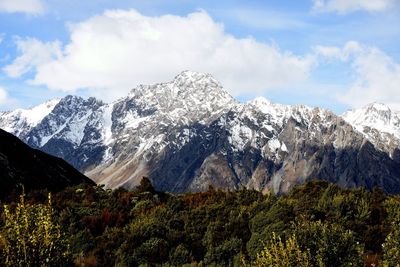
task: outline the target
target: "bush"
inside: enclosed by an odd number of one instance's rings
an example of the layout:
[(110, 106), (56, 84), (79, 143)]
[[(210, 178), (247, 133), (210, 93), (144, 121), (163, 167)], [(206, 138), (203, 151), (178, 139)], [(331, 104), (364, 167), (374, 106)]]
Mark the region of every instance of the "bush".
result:
[(298, 243), (295, 235), (291, 235), (284, 243), (278, 235), (278, 238), (274, 232), (272, 239), (268, 242), (264, 248), (258, 255), (254, 265), (260, 267), (268, 267), (272, 266), (277, 267), (307, 267), (311, 266), (310, 257), (311, 259), (310, 251), (306, 250), (302, 251)]
[(341, 266), (345, 267), (350, 266), (363, 266), (363, 248), (357, 241), (353, 233), (336, 224), (327, 224), (319, 221), (315, 222), (303, 221), (293, 225), (294, 231), (297, 237), (298, 243), (303, 250), (307, 249), (312, 252), (313, 256), (311, 262), (313, 266)]
[(170, 252), (169, 261), (174, 266), (180, 266), (186, 263), (189, 263), (193, 261), (193, 257), (191, 256), (190, 252), (184, 245), (180, 244)]
[(69, 245), (62, 233), (59, 225), (54, 222), (53, 215), (53, 210), (51, 204), (51, 195), (48, 194), (48, 204), (25, 205), (24, 195), (21, 195), (19, 202), (13, 210), (5, 204), (3, 214), (4, 225), (1, 234), (2, 246), (4, 261), (4, 265), (9, 266), (70, 266), (72, 262), (72, 258), (69, 252)]

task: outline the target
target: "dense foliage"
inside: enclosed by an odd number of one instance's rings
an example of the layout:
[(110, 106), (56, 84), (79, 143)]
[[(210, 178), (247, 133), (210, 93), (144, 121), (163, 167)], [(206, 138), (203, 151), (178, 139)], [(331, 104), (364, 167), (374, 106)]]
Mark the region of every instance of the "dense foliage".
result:
[[(155, 191), (146, 178), (135, 191), (117, 190), (105, 190), (101, 187), (81, 186), (69, 188), (52, 196), (51, 215), (41, 211), (39, 207), (50, 209), (47, 200), (47, 192), (34, 192), (26, 196), (27, 203), (20, 207), (22, 202), (12, 203), (1, 209), (2, 214), (0, 247), (2, 252), (0, 256), (4, 265), (9, 257), (7, 253), (10, 246), (16, 246), (10, 231), (19, 225), (9, 220), (25, 209), (32, 216), (42, 217), (52, 225), (56, 237), (52, 244), (58, 244), (58, 256), (52, 256), (53, 262), (74, 263), (79, 266), (181, 266), (186, 264), (190, 266), (371, 266), (400, 266), (400, 197), (388, 196), (380, 190), (369, 192), (363, 189), (346, 190), (322, 181), (315, 181), (296, 187), (286, 196), (265, 195), (251, 190), (241, 190), (233, 192), (225, 192), (211, 188), (206, 192), (180, 195), (176, 196)], [(37, 223), (29, 226), (25, 233), (33, 238), (40, 238)], [(46, 262), (38, 265), (51, 265)]]

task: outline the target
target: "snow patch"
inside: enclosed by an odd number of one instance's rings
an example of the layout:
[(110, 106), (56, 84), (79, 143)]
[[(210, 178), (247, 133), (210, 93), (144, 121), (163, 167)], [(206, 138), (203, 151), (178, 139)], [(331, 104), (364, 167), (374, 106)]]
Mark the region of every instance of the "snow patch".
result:
[(245, 125), (241, 125), (240, 123), (236, 123), (231, 127), (230, 132), (231, 135), (227, 138), (232, 145), (234, 151), (242, 151), (245, 147), (248, 142), (251, 141), (253, 135), (253, 131)]
[(86, 125), (88, 124), (90, 115), (93, 113), (89, 112), (82, 116), (77, 118), (76, 119), (71, 121), (72, 122), (68, 124), (68, 131), (65, 132), (64, 137), (67, 141), (69, 141), (75, 145), (75, 146), (79, 146), (84, 136)]
[(112, 137), (112, 113), (114, 105), (113, 104), (109, 104), (104, 107), (104, 111), (102, 115), (103, 132), (104, 144), (107, 145), (111, 144), (114, 140)]
[(280, 142), (278, 139), (274, 138), (272, 139), (270, 139), (267, 144), (271, 151), (276, 152), (280, 150), (281, 151), (287, 152), (287, 148), (284, 142)]

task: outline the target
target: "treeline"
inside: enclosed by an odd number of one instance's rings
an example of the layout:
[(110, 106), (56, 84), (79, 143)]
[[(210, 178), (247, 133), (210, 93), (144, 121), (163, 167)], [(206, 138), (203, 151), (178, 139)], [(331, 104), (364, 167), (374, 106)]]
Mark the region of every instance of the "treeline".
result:
[(207, 192), (179, 195), (157, 192), (145, 178), (135, 191), (117, 190), (105, 190), (101, 187), (76, 186), (50, 196), (44, 191), (36, 191), (2, 206), (0, 226), (0, 265), (11, 266), (194, 266), (400, 266), (400, 197), (387, 195), (379, 189), (369, 192), (363, 189), (346, 190), (324, 181), (313, 181), (295, 188), (286, 196), (264, 195), (254, 190), (241, 190), (233, 192), (225, 192), (211, 188)]

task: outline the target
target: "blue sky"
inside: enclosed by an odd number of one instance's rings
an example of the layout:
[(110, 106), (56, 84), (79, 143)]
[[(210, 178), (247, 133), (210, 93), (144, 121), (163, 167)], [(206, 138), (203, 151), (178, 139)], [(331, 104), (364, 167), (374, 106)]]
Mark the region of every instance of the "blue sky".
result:
[(287, 104), (304, 104), (328, 108), (339, 114), (348, 109), (359, 107), (371, 102), (382, 102), (400, 111), (400, 0), (321, 0), (297, 1), (202, 1), (174, 0), (140, 1), (24, 0), (0, 0), (0, 110), (32, 106), (52, 98), (73, 94), (98, 97), (110, 101), (126, 94), (129, 90), (137, 85), (171, 80), (176, 74), (185, 69), (212, 73), (231, 94), (242, 102), (261, 95), (275, 102)]

